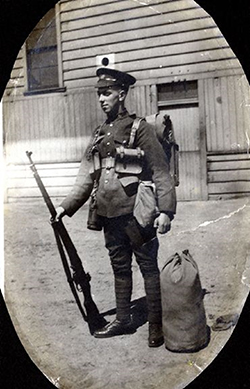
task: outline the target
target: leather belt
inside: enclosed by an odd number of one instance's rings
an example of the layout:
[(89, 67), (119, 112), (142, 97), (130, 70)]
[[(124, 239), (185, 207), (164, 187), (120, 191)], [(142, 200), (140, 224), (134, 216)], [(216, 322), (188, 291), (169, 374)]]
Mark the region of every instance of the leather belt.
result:
[(115, 158), (113, 157), (109, 157), (101, 159), (101, 168), (103, 168), (110, 169), (115, 167)]

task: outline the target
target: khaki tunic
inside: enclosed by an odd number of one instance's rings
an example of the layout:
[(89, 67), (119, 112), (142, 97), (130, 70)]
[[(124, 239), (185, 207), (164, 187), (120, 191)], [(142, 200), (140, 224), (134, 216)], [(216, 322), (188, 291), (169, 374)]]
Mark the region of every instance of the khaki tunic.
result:
[[(127, 111), (120, 114), (112, 121), (107, 120), (97, 131), (98, 135), (95, 141), (95, 146), (99, 153), (101, 162), (105, 159), (105, 166), (101, 167), (97, 197), (97, 206), (98, 214), (105, 217), (111, 218), (133, 213), (134, 204), (136, 195), (136, 189), (128, 192), (124, 186), (123, 181), (120, 179), (123, 175), (116, 172), (114, 164), (114, 159), (117, 147), (128, 145), (132, 126), (135, 116), (129, 115)], [(153, 128), (143, 120), (138, 128), (135, 140), (135, 147), (139, 147), (145, 152), (145, 161), (143, 165), (143, 170), (139, 177), (141, 180), (152, 180), (155, 184), (158, 206), (160, 212), (164, 212), (172, 216), (176, 210), (176, 197), (174, 184), (169, 172), (169, 165), (162, 147), (157, 139)], [(85, 155), (82, 161), (73, 189), (62, 203), (61, 206), (65, 209), (67, 214), (71, 216), (86, 202), (91, 193), (93, 186), (95, 174), (93, 174), (93, 165), (92, 160), (88, 161)], [(131, 178), (131, 182), (137, 177), (126, 175), (128, 180)], [(106, 162), (110, 159), (110, 163)]]

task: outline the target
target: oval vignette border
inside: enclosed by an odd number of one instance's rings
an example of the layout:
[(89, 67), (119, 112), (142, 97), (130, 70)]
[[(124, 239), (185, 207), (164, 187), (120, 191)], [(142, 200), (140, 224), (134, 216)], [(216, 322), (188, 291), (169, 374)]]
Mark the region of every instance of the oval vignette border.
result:
[[(230, 45), (230, 40), (229, 43)], [(203, 371), (203, 373), (202, 376), (204, 373)], [(213, 16), (212, 14), (211, 16)], [(202, 5), (201, 4), (201, 6), (202, 6)], [(223, 31), (222, 32), (223, 34)], [(190, 385), (191, 385), (191, 384), (190, 383)]]

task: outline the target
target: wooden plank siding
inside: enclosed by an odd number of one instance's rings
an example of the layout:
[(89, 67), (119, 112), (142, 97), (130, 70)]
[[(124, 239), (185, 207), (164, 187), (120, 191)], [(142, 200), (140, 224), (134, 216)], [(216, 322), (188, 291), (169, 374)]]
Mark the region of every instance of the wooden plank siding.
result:
[[(96, 55), (106, 54), (114, 52), (116, 56), (116, 67), (122, 70), (133, 72), (139, 83), (150, 78), (155, 79), (193, 74), (232, 68), (239, 71), (240, 67), (232, 51), (209, 15), (193, 1), (188, 0), (164, 1), (154, 1), (149, 4), (130, 1), (106, 1), (101, 3), (96, 0), (89, 4), (84, 1), (76, 0), (59, 2), (58, 6), (59, 22), (60, 43), (62, 64), (62, 83), (69, 89), (78, 89), (85, 86), (92, 86), (95, 81)], [(25, 76), (25, 66), (19, 61), (25, 57), (24, 48), (22, 48), (20, 56), (14, 67), (11, 82), (7, 89), (11, 89), (15, 84), (17, 94), (24, 92)]]
[(186, 75), (199, 72), (212, 71), (216, 69), (239, 68), (239, 64), (227, 43), (214, 23), (204, 10), (192, 1), (173, 1), (150, 2), (150, 8), (147, 4), (129, 1), (106, 2), (101, 5), (94, 0), (89, 7), (82, 8), (76, 6), (79, 2), (61, 3), (62, 53), (65, 85), (70, 88), (75, 88), (93, 85), (96, 65), (95, 59), (96, 55), (115, 53), (115, 60), (116, 68), (130, 72), (135, 75), (139, 83), (144, 80), (157, 79), (159, 83), (161, 78), (177, 75)]
[(250, 156), (248, 152), (243, 154), (232, 154), (212, 155), (208, 156), (208, 187), (209, 199), (222, 199), (245, 196), (250, 196)]
[(25, 79), (26, 75), (25, 74), (25, 55), (24, 46), (22, 46), (18, 54), (11, 73), (9, 81), (7, 84), (4, 94), (4, 97), (8, 96), (12, 94), (17, 95), (22, 95), (24, 91)]
[(245, 76), (227, 76), (229, 77), (211, 78), (203, 80), (205, 92), (206, 125), (207, 139), (207, 152), (230, 152), (245, 151), (249, 145), (250, 111), (250, 92), (248, 83)]
[[(154, 50), (151, 48), (152, 55), (145, 53), (149, 57), (143, 59), (144, 55), (140, 56), (140, 53), (137, 53), (137, 59), (130, 63), (130, 57), (124, 55), (121, 60), (123, 70), (136, 75), (139, 82), (140, 78), (145, 78), (143, 72), (147, 71), (152, 78), (153, 70), (155, 73), (155, 77), (159, 77), (167, 72), (165, 68), (176, 68), (177, 65), (186, 69), (188, 65), (192, 65), (200, 63), (204, 64), (210, 61), (222, 61), (230, 59), (233, 60), (233, 57), (230, 58), (231, 49), (226, 49), (222, 51), (218, 49), (211, 51), (207, 55), (207, 60), (200, 52), (194, 53), (181, 54), (178, 60), (172, 55), (168, 55), (167, 51), (162, 51), (160, 55), (158, 50), (158, 56), (154, 55)], [(65, 72), (65, 78), (64, 76), (65, 83), (73, 79), (82, 80), (83, 76), (87, 78), (93, 77), (93, 70), (88, 65), (83, 74), (83, 69), (75, 69)], [(119, 67), (119, 62), (117, 64)]]
[[(79, 19), (70, 21), (64, 20), (62, 14), (62, 36), (65, 43), (73, 42), (73, 49), (86, 45), (84, 39), (87, 39), (88, 45), (93, 41), (91, 40), (97, 38), (101, 39), (100, 45), (104, 42), (104, 38), (109, 39), (111, 43), (113, 43), (121, 41), (121, 34), (125, 35), (125, 40), (128, 41), (132, 40), (132, 35), (137, 38), (155, 36), (160, 36), (168, 34), (171, 35), (178, 29), (183, 30), (182, 23), (193, 21), (199, 17), (202, 19), (209, 19), (209, 16), (205, 15), (201, 8), (197, 8), (182, 10), (182, 20), (178, 15), (179, 13), (175, 12), (169, 13), (166, 5), (161, 5), (162, 10), (157, 13), (154, 12), (148, 15), (140, 10), (136, 13), (134, 10), (130, 10), (123, 13), (116, 12), (108, 15), (108, 20), (104, 25), (103, 20), (104, 15), (96, 16), (91, 19)], [(215, 26), (211, 22), (208, 26)], [(160, 28), (156, 28), (156, 22)]]
[[(75, 180), (75, 177), (79, 168), (79, 163), (61, 163), (59, 164), (56, 163), (52, 164), (37, 164), (36, 166), (39, 174), (49, 194), (54, 201), (59, 201), (69, 193)], [(30, 201), (41, 200), (41, 195), (29, 166), (30, 165), (24, 164), (25, 165), (13, 166), (9, 165), (6, 170), (6, 199), (10, 202), (23, 201), (21, 200)]]
[[(147, 3), (129, 0), (61, 0), (57, 5), (57, 25), (59, 56), (59, 72), (60, 86), (66, 87), (66, 92), (24, 96), (27, 83), (25, 46), (21, 47), (3, 98), (5, 154), (8, 174), (12, 177), (7, 183), (9, 201), (38, 198), (38, 192), (32, 183), (32, 178), (16, 176), (11, 170), (14, 163), (20, 175), (23, 164), (27, 170), (25, 150), (31, 150), (34, 154), (34, 161), (41, 164), (45, 180), (53, 196), (64, 196), (69, 189), (76, 173), (71, 164), (79, 162), (86, 148), (93, 129), (104, 120), (93, 85), (96, 81), (97, 56), (114, 54), (114, 68), (129, 72), (137, 78), (137, 84), (130, 89), (126, 104), (129, 111), (145, 117), (158, 111), (157, 85), (186, 80), (198, 80), (199, 100), (194, 110), (182, 111), (172, 107), (173, 117), (179, 127), (180, 163), (182, 185), (177, 189), (179, 200), (193, 200), (219, 197), (218, 189), (224, 197), (246, 193), (242, 188), (246, 186), (247, 172), (240, 157), (249, 149), (250, 107), (249, 85), (237, 59), (211, 17), (192, 0), (153, 0)], [(220, 161), (219, 171), (214, 170), (217, 156), (235, 154), (235, 159), (229, 162), (234, 168), (228, 169), (229, 161), (225, 158)], [(180, 121), (187, 123), (185, 128), (181, 128)], [(229, 183), (224, 179), (230, 173)], [(235, 191), (236, 182), (241, 190)], [(195, 128), (188, 128), (194, 122)], [(53, 168), (48, 168), (52, 162)]]
[[(91, 89), (85, 89), (80, 91), (63, 95), (57, 94), (29, 96), (24, 99), (20, 98), (15, 100), (15, 104), (4, 100), (3, 106), (4, 126), (5, 152), (7, 164), (20, 164), (25, 163), (26, 159), (25, 150), (32, 150), (35, 156), (36, 161), (43, 162), (80, 161), (88, 144), (90, 137), (94, 130), (104, 119), (104, 115), (100, 109), (96, 91)], [(141, 116), (149, 115), (156, 112), (156, 108), (152, 101), (152, 95), (150, 86), (141, 86), (131, 89), (127, 101), (127, 106), (130, 111), (135, 111)]]
[(33, 150), (37, 162), (79, 161), (81, 158), (87, 146), (91, 134), (98, 123), (103, 120), (103, 115), (101, 111), (97, 106), (98, 103), (95, 90), (87, 91), (86, 90), (79, 93), (69, 94), (63, 97), (59, 94), (44, 95), (28, 97), (24, 99), (16, 99), (15, 104), (7, 102), (3, 102), (3, 115), (5, 119), (4, 127), (6, 160), (8, 164), (17, 164), (24, 163), (26, 159), (25, 150)]
[(229, 76), (227, 77), (213, 78), (200, 81), (204, 84), (205, 96), (206, 125), (207, 141), (207, 171), (208, 193), (208, 199), (224, 199), (242, 196), (246, 196), (250, 194), (250, 160), (249, 155), (250, 101), (249, 86), (245, 76)]
[[(76, 0), (59, 2), (57, 9), (59, 14), (58, 20), (59, 24), (57, 29), (60, 34), (60, 57), (62, 61), (62, 74), (60, 74), (62, 84), (69, 89), (77, 89), (87, 86), (92, 86), (95, 81), (96, 55), (115, 53), (115, 62), (118, 69), (131, 72), (137, 77), (139, 83), (151, 79), (162, 83), (164, 78), (178, 76), (187, 77), (195, 73), (213, 72), (217, 70), (235, 69), (236, 72), (240, 70), (240, 65), (214, 22), (206, 12), (193, 1), (188, 0), (164, 1), (153, 1), (149, 5), (129, 0), (100, 2), (96, 0), (88, 4), (84, 1)], [(15, 85), (17, 94), (23, 93), (25, 84), (24, 48), (22, 48), (14, 67), (10, 81), (6, 90), (8, 95)]]
[[(86, 5), (75, 10), (70, 6), (74, 4), (74, 2), (70, 1), (68, 10), (63, 3), (61, 7), (62, 21), (72, 23), (68, 25), (70, 29), (82, 28), (83, 24), (87, 27), (86, 28), (101, 24), (116, 23), (120, 23), (124, 21), (128, 22), (143, 18), (150, 18), (156, 15), (168, 15), (168, 21), (172, 21), (169, 16), (180, 11), (184, 12), (196, 9), (199, 13), (199, 9), (203, 11), (202, 16), (208, 15), (193, 1), (181, 0), (173, 2), (168, 0), (154, 1), (150, 1), (150, 6), (144, 2), (137, 2), (129, 0), (122, 1), (104, 2), (100, 3), (98, 0), (92, 1), (86, 8)], [(103, 23), (103, 18), (108, 19)], [(64, 29), (67, 30), (67, 25)]]

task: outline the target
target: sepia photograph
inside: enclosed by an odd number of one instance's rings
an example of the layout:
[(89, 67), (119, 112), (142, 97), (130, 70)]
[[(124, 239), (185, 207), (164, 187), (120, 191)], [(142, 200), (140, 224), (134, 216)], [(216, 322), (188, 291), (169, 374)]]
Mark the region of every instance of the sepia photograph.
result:
[(206, 370), (229, 341), (237, 327), (249, 292), (250, 280), (249, 222), (250, 214), (250, 93), (249, 82), (241, 63), (212, 16), (194, 0), (62, 0), (51, 5), (29, 33), (18, 52), (2, 96), (4, 203), (4, 232), (3, 297), (16, 333), (31, 360), (54, 387), (62, 389), (92, 388), (159, 389), (184, 389)]

